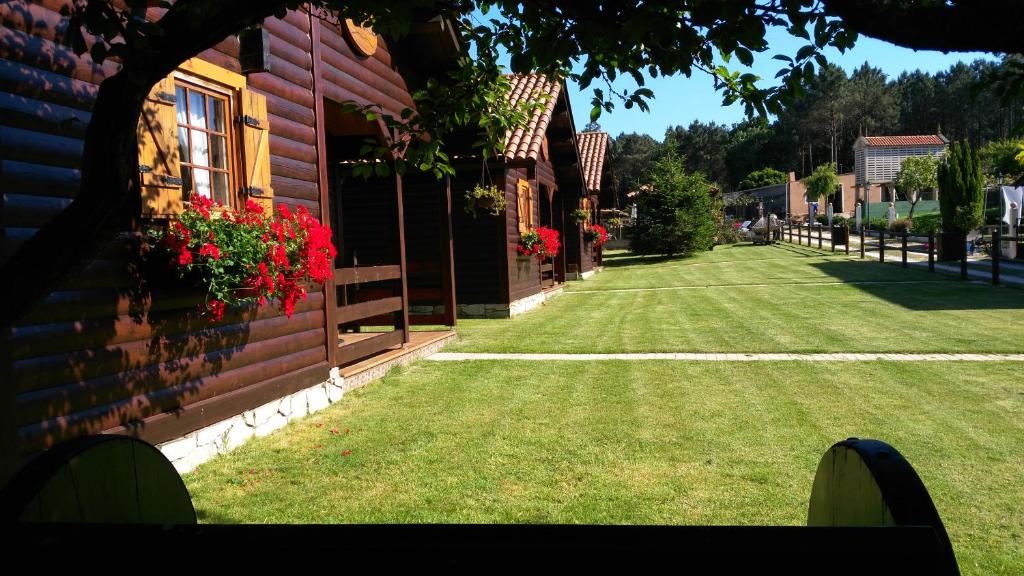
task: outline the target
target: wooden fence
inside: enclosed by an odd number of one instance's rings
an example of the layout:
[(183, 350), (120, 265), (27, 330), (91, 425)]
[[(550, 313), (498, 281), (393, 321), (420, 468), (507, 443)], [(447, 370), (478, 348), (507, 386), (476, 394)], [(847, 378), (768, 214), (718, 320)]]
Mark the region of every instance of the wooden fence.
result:
[[(859, 257), (865, 259), (867, 251), (874, 250), (878, 252), (880, 262), (886, 262), (887, 255), (897, 254), (904, 269), (909, 266), (908, 254), (927, 254), (928, 272), (935, 272), (936, 254), (936, 237), (933, 232), (927, 236), (911, 236), (906, 230), (899, 233), (880, 231), (876, 236), (867, 234), (862, 227), (857, 233), (859, 237)], [(1002, 243), (1007, 242), (1016, 243), (1018, 247), (1018, 254), (1024, 253), (1024, 236), (1004, 236), (996, 229), (987, 240), (983, 236), (978, 243), (991, 245), (991, 281), (993, 285), (999, 285), (1001, 272), (1000, 263), (1002, 259)], [(822, 230), (823, 225), (799, 225), (787, 224), (782, 235), (788, 242), (811, 247), (816, 243), (818, 249), (823, 249), (824, 242)], [(850, 239), (854, 233), (848, 226), (834, 227), (827, 240), (832, 252), (837, 252), (837, 246), (842, 246), (846, 255), (850, 253)], [(963, 250), (959, 259), (961, 279), (969, 279), (967, 250)], [(837, 229), (842, 230), (840, 237), (845, 236), (846, 241), (838, 240), (835, 233)], [(961, 240), (966, 246), (967, 240), (965, 235)]]

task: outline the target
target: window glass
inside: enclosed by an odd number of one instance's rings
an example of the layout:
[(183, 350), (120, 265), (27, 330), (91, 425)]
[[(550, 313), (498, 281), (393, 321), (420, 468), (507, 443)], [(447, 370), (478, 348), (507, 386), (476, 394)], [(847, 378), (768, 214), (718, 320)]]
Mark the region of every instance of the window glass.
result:
[(231, 103), (228, 96), (179, 80), (175, 88), (177, 100), (178, 142), (184, 191), (187, 196), (194, 192), (225, 205), (231, 205), (232, 173), (232, 143), (228, 118)]
[(189, 124), (196, 127), (207, 128), (206, 119), (204, 94), (191, 90), (189, 90), (188, 106), (189, 112)]
[(213, 131), (223, 132), (225, 131), (224, 122), (224, 102), (220, 99), (209, 95), (208, 100), (208, 108), (210, 115), (209, 121), (210, 120), (209, 126)]

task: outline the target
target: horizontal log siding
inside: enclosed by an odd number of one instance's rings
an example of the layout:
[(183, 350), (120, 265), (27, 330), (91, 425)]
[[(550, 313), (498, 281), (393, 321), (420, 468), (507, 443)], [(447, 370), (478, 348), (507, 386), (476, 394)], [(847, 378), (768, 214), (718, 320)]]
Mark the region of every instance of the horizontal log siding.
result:
[(516, 210), (516, 184), (519, 179), (528, 179), (533, 189), (535, 200), (532, 205), (533, 217), (532, 221), (536, 227), (540, 225), (540, 206), (539, 197), (540, 191), (537, 179), (528, 178), (528, 171), (523, 168), (505, 170), (506, 205), (513, 208), (507, 211), (505, 248), (508, 272), (508, 302), (512, 302), (540, 292), (541, 288), (537, 257), (521, 258), (516, 250), (520, 238)]
[[(201, 294), (172, 287), (143, 294), (134, 293), (128, 254), (135, 242), (117, 240), (26, 317), (10, 336), (21, 451), (27, 455), (74, 435), (107, 431), (136, 433), (152, 442), (162, 442), (328, 378), (323, 292), (312, 292), (288, 320), (273, 305), (256, 310), (229, 310), (222, 321), (211, 325), (198, 312)], [(63, 0), (0, 3), (0, 184), (4, 232), (0, 258), (5, 258), (69, 204), (77, 193), (83, 139), (99, 82), (118, 68), (112, 61), (97, 66), (88, 56), (78, 57), (61, 43), (67, 22), (59, 13)], [(282, 19), (268, 19), (264, 25), (270, 34), (271, 72), (251, 75), (247, 86), (266, 95), (270, 126), (271, 173), (276, 202), (320, 212), (309, 15), (291, 11)], [(402, 77), (391, 67), (385, 44), (373, 58), (356, 58), (335, 28), (323, 25), (331, 75), (325, 79), (325, 92), (332, 97), (378, 103), (395, 115), (412, 102)], [(232, 36), (199, 57), (238, 73), (238, 40)]]

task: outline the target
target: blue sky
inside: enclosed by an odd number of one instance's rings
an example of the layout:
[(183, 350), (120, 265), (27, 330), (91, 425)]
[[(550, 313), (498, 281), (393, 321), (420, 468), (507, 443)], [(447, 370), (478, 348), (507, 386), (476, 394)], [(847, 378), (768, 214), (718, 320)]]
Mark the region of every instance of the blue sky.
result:
[[(619, 103), (611, 114), (605, 112), (598, 121), (602, 129), (615, 136), (623, 132), (647, 133), (660, 141), (667, 127), (678, 125), (687, 125), (694, 120), (731, 124), (744, 119), (744, 108), (738, 103), (728, 107), (721, 106), (721, 95), (714, 90), (712, 78), (696, 71), (692, 77), (646, 78), (648, 86), (655, 94), (649, 114), (636, 109), (626, 110)], [(979, 58), (995, 59), (994, 55), (982, 53), (944, 53), (932, 51), (914, 51), (862, 36), (858, 40), (854, 48), (843, 54), (833, 48), (825, 52), (829, 60), (850, 72), (865, 62), (883, 70), (891, 79), (904, 71), (921, 70), (932, 73), (947, 69), (958, 61), (969, 62)], [(769, 51), (756, 55), (752, 71), (763, 79), (764, 85), (769, 86), (783, 63), (772, 59), (773, 54), (783, 53), (792, 56), (808, 41), (791, 36), (782, 29), (773, 29), (768, 33)], [(589, 121), (592, 93), (592, 86), (582, 91), (570, 83), (569, 92), (577, 129), (582, 129)], [(631, 79), (620, 79), (615, 86), (619, 90), (636, 88)], [(730, 68), (738, 66), (737, 60), (733, 59)]]

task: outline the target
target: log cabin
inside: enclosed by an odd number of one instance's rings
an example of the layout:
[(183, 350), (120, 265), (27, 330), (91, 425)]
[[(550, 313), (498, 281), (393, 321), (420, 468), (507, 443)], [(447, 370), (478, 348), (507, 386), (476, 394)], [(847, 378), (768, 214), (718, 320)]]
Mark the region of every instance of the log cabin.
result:
[(612, 203), (603, 204), (602, 200), (610, 196), (609, 190), (610, 178), (603, 177), (610, 164), (605, 161), (608, 151), (608, 133), (599, 131), (586, 131), (578, 134), (580, 160), (585, 180), (585, 195), (581, 200), (579, 207), (588, 213), (588, 219), (580, 228), (578, 238), (573, 234), (572, 244), (579, 247), (570, 253), (570, 261), (567, 265), (570, 277), (577, 279), (584, 279), (591, 276), (600, 269), (601, 263), (602, 249), (583, 239), (583, 229), (590, 224), (601, 224), (601, 207)]
[[(383, 123), (344, 113), (343, 103), (371, 104), (394, 116), (413, 104), (412, 91), (453, 64), (459, 48), (457, 34), (446, 19), (425, 19), (398, 43), (379, 36), (366, 28), (297, 10), (263, 22), (266, 71), (243, 74), (239, 37), (231, 37), (184, 63), (152, 90), (139, 125), (140, 222), (159, 224), (180, 213), (189, 194), (198, 193), (232, 206), (251, 198), (270, 208), (277, 205), (302, 206), (331, 225), (338, 250), (333, 278), (302, 301), (289, 319), (273, 305), (229, 310), (214, 324), (198, 312), (204, 296), (197, 288), (142, 282), (138, 275), (140, 229), (127, 229), (0, 336), (0, 369), (4, 410), (2, 437), (5, 457), (0, 483), (22, 461), (66, 438), (95, 433), (129, 433), (159, 446), (180, 471), (188, 470), (209, 457), (323, 407), (396, 363), (435, 349), (454, 336), (453, 331), (412, 332), (411, 324), (455, 325), (450, 183), (427, 175), (391, 176), (368, 181), (352, 178), (352, 163), (364, 139), (389, 140)], [(68, 22), (61, 12), (68, 0), (0, 3), (0, 180), (2, 184), (0, 258), (6, 259), (72, 201), (77, 192), (84, 135), (99, 84), (118, 70), (115, 62), (94, 63), (87, 54), (79, 57), (61, 42)], [(404, 226), (422, 219), (430, 223), (431, 234), (407, 245)]]
[[(460, 206), (453, 210), (457, 310), (460, 317), (509, 318), (532, 309), (560, 291), (566, 279), (566, 246), (553, 258), (539, 259), (517, 253), (521, 234), (541, 226), (556, 229), (564, 243), (577, 227), (570, 219), (570, 212), (578, 206), (583, 195), (583, 179), (570, 103), (564, 83), (538, 74), (509, 75), (512, 88), (508, 96), (513, 105), (528, 100), (544, 104), (532, 112), (525, 123), (508, 134), (503, 151), (493, 160), (484, 162), (479, 149), (462, 154), (459, 175), (453, 182), (453, 197)], [(506, 207), (497, 217), (463, 210), (465, 192), (478, 183), (496, 186), (504, 191)]]

